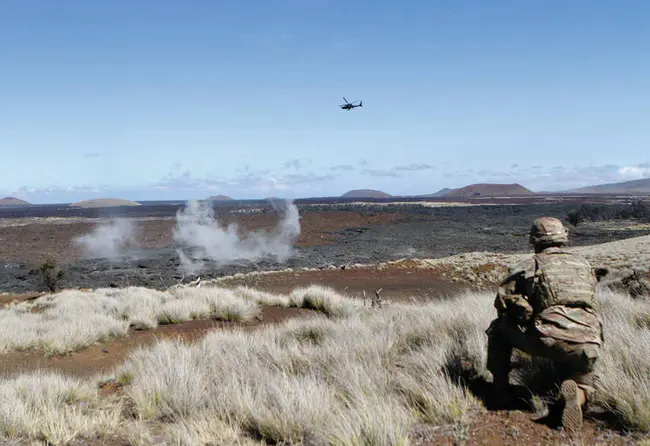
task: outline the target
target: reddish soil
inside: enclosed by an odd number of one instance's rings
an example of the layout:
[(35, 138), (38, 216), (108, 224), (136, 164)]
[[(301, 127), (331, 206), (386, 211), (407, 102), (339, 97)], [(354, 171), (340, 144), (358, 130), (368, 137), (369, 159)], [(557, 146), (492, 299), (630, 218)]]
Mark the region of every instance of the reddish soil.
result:
[(602, 422), (585, 417), (582, 431), (572, 438), (560, 428), (551, 428), (540, 420), (536, 422), (536, 415), (530, 412), (514, 411), (500, 411), (496, 412), (487, 412), (477, 416), (465, 435), (466, 442), (458, 441), (463, 436), (458, 436), (453, 432), (443, 432), (426, 435), (414, 444), (423, 446), (454, 445), (462, 444), (467, 446), (490, 445), (612, 445), (634, 445), (639, 444), (640, 436), (625, 436), (609, 429)]
[[(7, 261), (22, 261), (38, 264), (46, 254), (52, 254), (60, 264), (81, 259), (81, 251), (74, 243), (74, 238), (90, 233), (97, 224), (93, 222), (62, 222), (60, 223), (34, 223), (18, 226), (0, 227), (0, 259)], [(393, 223), (406, 218), (404, 214), (384, 212), (366, 216), (354, 211), (324, 211), (322, 212), (306, 212), (301, 217), (301, 235), (296, 246), (311, 246), (327, 244), (335, 241), (337, 237), (329, 232), (381, 224)], [(138, 221), (138, 240), (142, 248), (161, 248), (172, 244), (175, 218)], [(260, 214), (229, 214), (219, 219), (224, 225), (236, 222), (244, 232), (261, 229), (269, 230), (276, 226), (278, 219), (278, 213), (264, 213)]]
[(181, 324), (163, 325), (152, 330), (138, 331), (134, 330), (130, 332), (128, 336), (104, 343), (94, 345), (67, 355), (47, 357), (40, 351), (12, 352), (0, 356), (0, 376), (6, 377), (16, 374), (28, 373), (37, 370), (56, 371), (69, 375), (80, 377), (90, 376), (100, 373), (110, 372), (112, 368), (124, 362), (130, 352), (141, 346), (151, 345), (158, 340), (165, 339), (179, 339), (188, 342), (194, 342), (199, 340), (209, 332), (218, 329), (237, 329), (248, 330), (298, 317), (306, 317), (316, 314), (313, 310), (293, 308), (265, 307), (259, 318), (246, 322), (230, 322), (211, 320), (195, 320)]
[(244, 285), (279, 293), (287, 293), (298, 287), (306, 287), (313, 284), (331, 287), (340, 292), (353, 297), (363, 297), (364, 291), (368, 299), (373, 296), (375, 290), (381, 289), (380, 294), (383, 300), (404, 301), (420, 301), (437, 300), (457, 295), (463, 291), (477, 289), (467, 284), (442, 280), (435, 270), (415, 269), (406, 269), (395, 266), (390, 266), (383, 269), (373, 268), (330, 269), (310, 271), (282, 272), (230, 279), (222, 286), (235, 286)]

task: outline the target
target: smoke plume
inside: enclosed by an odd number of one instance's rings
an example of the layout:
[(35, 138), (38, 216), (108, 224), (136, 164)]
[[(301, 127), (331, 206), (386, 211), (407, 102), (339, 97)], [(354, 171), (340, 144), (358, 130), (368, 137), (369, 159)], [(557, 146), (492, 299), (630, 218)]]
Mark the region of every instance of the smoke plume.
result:
[(114, 219), (107, 222), (97, 225), (91, 233), (76, 238), (75, 241), (77, 245), (81, 246), (86, 256), (94, 258), (116, 258), (121, 257), (127, 253), (128, 249), (136, 244), (136, 232), (134, 224), (130, 220), (122, 219)]
[(243, 261), (255, 261), (271, 259), (281, 262), (288, 260), (294, 253), (293, 245), (300, 235), (299, 208), (291, 201), (272, 200), (271, 204), (276, 211), (280, 213), (281, 218), (276, 227), (270, 231), (261, 230), (253, 231), (240, 237), (239, 226), (234, 223), (224, 226), (215, 217), (213, 208), (209, 202), (191, 201), (177, 213), (176, 227), (174, 231), (174, 240), (186, 249), (178, 249), (182, 270), (193, 275), (206, 267), (206, 262), (212, 262), (216, 267)]

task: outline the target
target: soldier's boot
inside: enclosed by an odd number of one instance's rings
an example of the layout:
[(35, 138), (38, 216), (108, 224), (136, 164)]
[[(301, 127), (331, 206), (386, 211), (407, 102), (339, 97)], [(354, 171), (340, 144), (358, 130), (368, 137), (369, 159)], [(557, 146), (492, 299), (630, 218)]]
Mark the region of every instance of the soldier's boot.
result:
[(584, 390), (580, 388), (575, 380), (565, 380), (561, 385), (560, 392), (563, 400), (564, 406), (561, 418), (562, 426), (568, 431), (572, 433), (578, 432), (582, 427), (583, 418), (582, 407), (586, 403), (587, 396)]
[(489, 393), (487, 404), (487, 408), (491, 410), (508, 410), (513, 403), (513, 397), (511, 393), (510, 385), (508, 379), (508, 373), (503, 373), (505, 374), (493, 375), (493, 383)]

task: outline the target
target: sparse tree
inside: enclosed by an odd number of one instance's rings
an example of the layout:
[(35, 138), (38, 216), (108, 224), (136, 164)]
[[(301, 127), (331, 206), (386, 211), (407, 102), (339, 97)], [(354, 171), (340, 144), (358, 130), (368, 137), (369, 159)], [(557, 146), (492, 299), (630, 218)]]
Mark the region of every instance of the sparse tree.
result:
[(642, 200), (637, 200), (630, 204), (631, 211), (630, 212), (633, 218), (637, 219), (641, 221), (650, 221), (650, 209)]
[(576, 211), (571, 211), (567, 214), (566, 219), (569, 223), (575, 227), (577, 227), (579, 223), (583, 222), (583, 217)]
[(44, 260), (39, 267), (39, 270), (43, 279), (45, 285), (50, 292), (56, 292), (59, 287), (59, 281), (63, 276), (64, 272), (60, 269), (56, 260), (52, 255), (48, 255)]

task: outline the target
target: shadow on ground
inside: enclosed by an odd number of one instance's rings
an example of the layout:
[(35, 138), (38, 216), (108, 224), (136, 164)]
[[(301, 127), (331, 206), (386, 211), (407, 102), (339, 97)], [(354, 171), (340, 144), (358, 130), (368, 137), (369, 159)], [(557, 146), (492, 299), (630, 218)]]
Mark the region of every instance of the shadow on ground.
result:
[[(561, 429), (561, 414), (563, 406), (561, 401), (558, 397), (559, 381), (550, 362), (543, 359), (537, 359), (536, 364), (531, 364), (529, 360), (520, 357), (513, 361), (513, 368), (511, 374), (511, 383), (504, 398), (495, 398), (492, 382), (486, 378), (486, 374), (476, 369), (473, 362), (456, 356), (450, 358), (443, 368), (444, 372), (457, 384), (464, 387), (478, 399), (489, 412), (509, 412), (516, 411), (528, 413), (534, 423), (556, 430)], [(583, 410), (584, 420), (617, 432), (623, 436), (627, 433), (621, 422), (614, 413), (605, 410), (593, 404), (588, 403)], [(530, 378), (533, 374), (533, 380), (528, 386), (512, 382), (522, 381), (524, 372)], [(537, 373), (531, 370), (537, 368)]]

